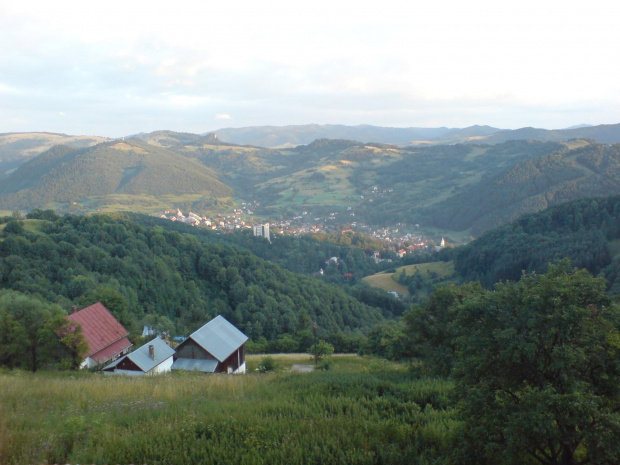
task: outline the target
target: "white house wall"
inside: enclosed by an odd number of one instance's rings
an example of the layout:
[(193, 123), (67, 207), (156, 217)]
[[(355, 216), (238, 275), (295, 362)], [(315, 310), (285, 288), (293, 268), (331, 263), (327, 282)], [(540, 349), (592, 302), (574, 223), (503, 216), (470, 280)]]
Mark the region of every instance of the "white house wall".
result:
[(172, 356), (162, 362), (149, 371), (148, 374), (158, 374), (168, 372), (170, 372), (172, 367), (173, 362), (173, 358)]
[(131, 376), (141, 376), (145, 374), (145, 373), (141, 371), (128, 370), (124, 370), (116, 369), (118, 370), (110, 371), (104, 371), (105, 374), (126, 375)]

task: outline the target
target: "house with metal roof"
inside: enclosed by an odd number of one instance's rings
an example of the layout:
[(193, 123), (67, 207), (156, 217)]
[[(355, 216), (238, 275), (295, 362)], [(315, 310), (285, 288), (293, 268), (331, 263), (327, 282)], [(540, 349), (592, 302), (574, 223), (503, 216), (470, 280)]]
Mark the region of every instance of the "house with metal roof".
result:
[(116, 360), (104, 368), (103, 372), (107, 374), (121, 374), (134, 376), (151, 375), (168, 372), (171, 370), (173, 362), (173, 356), (175, 352), (165, 341), (158, 337), (132, 352)]
[(200, 371), (207, 373), (245, 373), (246, 369), (244, 347), (248, 337), (223, 317), (219, 315), (212, 320), (191, 334), (187, 339), (177, 346), (172, 370), (181, 370)]
[(127, 353), (132, 344), (127, 337), (129, 333), (101, 302), (98, 302), (77, 312), (74, 306), (74, 312), (66, 317), (71, 321), (80, 324), (85, 339), (88, 344), (89, 348), (85, 359), (80, 366), (80, 368), (89, 368), (99, 366), (114, 360)]

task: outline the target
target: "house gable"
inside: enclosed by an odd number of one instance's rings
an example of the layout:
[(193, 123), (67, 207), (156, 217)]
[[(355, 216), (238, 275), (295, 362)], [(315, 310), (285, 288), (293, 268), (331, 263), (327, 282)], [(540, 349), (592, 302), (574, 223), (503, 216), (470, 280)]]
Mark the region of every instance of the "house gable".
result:
[(67, 316), (70, 321), (80, 324), (85, 339), (89, 347), (86, 357), (87, 361), (91, 359), (93, 363), (89, 362), (85, 362), (88, 366), (104, 363), (109, 360), (113, 359), (126, 352), (132, 344), (126, 337), (130, 334), (107, 309), (102, 303), (99, 302)]
[(244, 344), (249, 338), (222, 317), (218, 316), (193, 333), (177, 347), (173, 369), (194, 370), (205, 372), (245, 372)]
[(248, 337), (240, 331), (223, 317), (219, 315), (190, 335), (189, 339), (193, 340), (197, 343), (206, 351), (222, 363), (226, 359), (247, 341)]
[(217, 360), (213, 355), (206, 350), (199, 344), (190, 337), (181, 344), (176, 348), (176, 358), (182, 358), (196, 360), (194, 359), (209, 360)]

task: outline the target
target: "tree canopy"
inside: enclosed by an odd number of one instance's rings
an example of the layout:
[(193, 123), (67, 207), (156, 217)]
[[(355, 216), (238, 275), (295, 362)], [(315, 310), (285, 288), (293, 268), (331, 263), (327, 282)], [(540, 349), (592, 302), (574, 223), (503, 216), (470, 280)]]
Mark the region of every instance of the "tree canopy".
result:
[(572, 269), (568, 261), (551, 265), (545, 274), (527, 274), (517, 283), (511, 282), (497, 285), (494, 291), (488, 291), (463, 301), (455, 310), (454, 328), (458, 328), (456, 339), (456, 361), (452, 374), (456, 382), (468, 453), (463, 459), (478, 463), (538, 463), (546, 465), (601, 464), (615, 464), (620, 463), (620, 328), (620, 312), (605, 293), (605, 282), (583, 270)]

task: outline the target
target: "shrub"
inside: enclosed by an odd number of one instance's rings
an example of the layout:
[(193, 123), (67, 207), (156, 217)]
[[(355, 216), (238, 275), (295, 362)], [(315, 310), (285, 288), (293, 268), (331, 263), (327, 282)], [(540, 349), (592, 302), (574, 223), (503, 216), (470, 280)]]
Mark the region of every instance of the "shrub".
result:
[(261, 373), (274, 372), (277, 368), (277, 364), (275, 360), (271, 357), (267, 356), (262, 358), (261, 363), (257, 369)]

